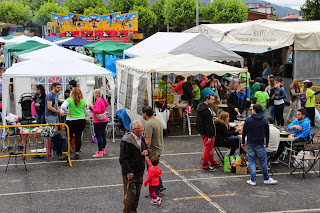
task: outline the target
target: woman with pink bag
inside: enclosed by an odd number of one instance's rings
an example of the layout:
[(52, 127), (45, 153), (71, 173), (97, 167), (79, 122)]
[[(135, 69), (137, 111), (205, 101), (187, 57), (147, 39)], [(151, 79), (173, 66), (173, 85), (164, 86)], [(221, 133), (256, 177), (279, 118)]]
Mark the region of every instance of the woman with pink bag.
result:
[(89, 105), (89, 108), (93, 111), (94, 125), (94, 129), (95, 135), (98, 141), (98, 147), (99, 151), (98, 151), (91, 157), (103, 157), (103, 156), (106, 152), (105, 153), (106, 139), (106, 126), (108, 122), (108, 118), (106, 114), (106, 110), (109, 105), (107, 101), (108, 100), (103, 99), (102, 97), (102, 93), (100, 89), (96, 89), (93, 93), (94, 93), (94, 97), (96, 100), (95, 105)]

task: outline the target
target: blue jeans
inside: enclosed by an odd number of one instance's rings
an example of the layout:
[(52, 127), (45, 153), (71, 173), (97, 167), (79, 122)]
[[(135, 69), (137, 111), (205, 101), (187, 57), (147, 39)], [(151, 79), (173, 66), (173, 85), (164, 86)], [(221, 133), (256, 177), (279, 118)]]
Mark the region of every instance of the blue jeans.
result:
[(46, 124), (45, 119), (45, 112), (41, 113), (38, 113), (37, 111), (36, 118), (37, 124)]
[(100, 123), (94, 123), (94, 130), (96, 137), (98, 141), (98, 145), (99, 151), (102, 151), (106, 146), (106, 127), (108, 122), (102, 122)]
[(250, 171), (251, 181), (255, 183), (256, 181), (256, 158), (258, 157), (260, 161), (261, 170), (262, 174), (263, 172), (264, 180), (268, 180), (269, 179), (267, 163), (267, 158), (266, 149), (264, 146), (260, 145), (247, 145), (247, 150), (249, 163), (249, 167)]
[(262, 113), (261, 114), (266, 117), (266, 106), (262, 106)]
[(246, 91), (247, 98), (250, 99), (251, 97), (251, 91), (250, 87), (246, 87), (245, 90), (246, 88), (245, 92)]
[(56, 116), (45, 116), (45, 121), (46, 119), (47, 124), (52, 124), (59, 123), (59, 119), (58, 115)]
[(272, 117), (275, 122), (275, 105), (270, 105), (268, 109), (269, 109), (269, 113), (270, 117)]

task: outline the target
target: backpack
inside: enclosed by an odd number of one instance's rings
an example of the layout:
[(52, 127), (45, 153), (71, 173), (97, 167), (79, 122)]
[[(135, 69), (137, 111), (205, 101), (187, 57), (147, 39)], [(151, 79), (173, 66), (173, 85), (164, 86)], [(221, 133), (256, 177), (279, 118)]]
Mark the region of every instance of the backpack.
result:
[(304, 92), (303, 92), (300, 98), (301, 104), (301, 106), (304, 106), (307, 100), (306, 96), (306, 92), (308, 89)]

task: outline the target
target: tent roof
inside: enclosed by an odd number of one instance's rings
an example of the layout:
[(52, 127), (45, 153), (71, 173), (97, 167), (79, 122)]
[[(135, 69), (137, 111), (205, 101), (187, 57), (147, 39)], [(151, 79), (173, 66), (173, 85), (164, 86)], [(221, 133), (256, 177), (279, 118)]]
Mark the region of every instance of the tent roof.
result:
[(29, 52), (30, 52), (40, 49), (48, 47), (50, 47), (50, 45), (46, 44), (42, 44), (33, 48), (28, 49), (23, 51), (13, 53), (13, 55), (17, 57), (17, 56), (28, 53)]
[[(92, 47), (92, 51), (93, 53), (102, 54), (115, 55), (119, 56), (123, 56), (123, 52), (133, 46), (132, 44), (122, 44), (117, 42), (111, 41), (103, 41), (103, 43), (97, 42), (98, 45), (94, 45), (93, 49)], [(87, 46), (86, 44), (85, 48), (89, 48)]]
[(1, 37), (0, 38), (0, 42), (5, 43), (7, 41)]
[(193, 32), (206, 34), (215, 41), (221, 41), (227, 43), (257, 45), (268, 46), (288, 46), (295, 43), (295, 50), (320, 50), (320, 21), (309, 21), (289, 22), (285, 22), (266, 20), (258, 20), (256, 21), (234, 24), (210, 24), (200, 25), (187, 30), (184, 32)]
[(65, 37), (58, 39), (53, 42), (54, 43), (59, 45), (60, 44), (73, 39), (73, 37)]
[(187, 53), (198, 57), (213, 61), (243, 61), (243, 58), (237, 54), (227, 49), (211, 39), (204, 35), (199, 33), (176, 33), (159, 32), (146, 39), (134, 46), (129, 49), (124, 51), (125, 55), (132, 57), (136, 57), (154, 54), (160, 52), (164, 52), (176, 55), (183, 54)]
[(14, 38), (13, 36), (2, 36), (1, 38), (5, 39), (3, 40), (8, 40)]
[(9, 52), (22, 51), (32, 48), (42, 45), (42, 44), (36, 41), (29, 40), (31, 41), (28, 41), (12, 45), (6, 46), (3, 48), (5, 49)]
[(55, 44), (49, 41), (36, 36), (32, 37), (24, 36), (26, 35), (20, 35), (22, 36), (18, 36), (13, 38), (9, 40), (8, 41), (7, 39), (6, 46), (16, 44), (22, 43), (28, 41), (36, 41), (40, 43), (45, 44), (53, 45)]
[(210, 61), (188, 54), (177, 55), (173, 55), (166, 53), (157, 53), (157, 54), (129, 59), (116, 61), (117, 66), (124, 67), (135, 70), (136, 71), (149, 73), (156, 72), (164, 74), (168, 74), (173, 73), (186, 76), (191, 75), (202, 74), (209, 75), (213, 73), (219, 75), (223, 75), (227, 73), (234, 74), (245, 71), (246, 70), (242, 69)]
[(62, 43), (61, 42), (61, 46), (67, 46), (65, 47), (74, 46), (82, 46), (87, 44), (91, 44), (92, 42), (86, 40), (81, 38), (82, 37), (74, 37), (73, 39), (66, 41)]
[(108, 76), (112, 78), (112, 73), (108, 71), (101, 67), (95, 65), (95, 64), (76, 59), (70, 59), (66, 60), (62, 59), (51, 59), (41, 60), (33, 59), (35, 60), (30, 60), (13, 64), (13, 66), (7, 69), (3, 76), (4, 77), (12, 78), (23, 77), (55, 77), (60, 76), (58, 77), (85, 76)]
[(242, 44), (238, 44), (224, 43), (220, 42), (220, 46), (221, 45), (230, 50), (237, 52), (255, 53), (263, 53), (271, 51), (278, 49), (283, 48), (282, 46), (270, 46), (254, 45)]
[(49, 40), (48, 41), (52, 42), (58, 39), (59, 37), (51, 35), (52, 36), (47, 36), (43, 39)]
[(59, 46), (55, 45), (56, 46), (52, 46), (45, 48), (39, 49), (34, 51), (19, 55), (18, 58), (19, 59), (23, 61), (26, 60), (35, 59), (39, 59), (43, 60), (52, 58), (57, 60), (63, 58), (73, 58), (89, 62), (93, 63), (94, 62), (94, 58), (75, 52)]

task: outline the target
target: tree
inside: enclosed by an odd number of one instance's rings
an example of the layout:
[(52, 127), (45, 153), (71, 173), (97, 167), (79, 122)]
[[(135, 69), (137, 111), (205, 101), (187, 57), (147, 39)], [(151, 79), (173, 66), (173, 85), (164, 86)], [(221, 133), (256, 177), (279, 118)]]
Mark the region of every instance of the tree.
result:
[(34, 23), (41, 25), (46, 25), (48, 21), (49, 23), (51, 20), (51, 13), (58, 13), (65, 14), (69, 12), (68, 8), (63, 6), (59, 6), (52, 2), (48, 2), (41, 6), (37, 12), (35, 13), (34, 20), (33, 18)]
[(115, 12), (117, 12), (121, 11), (122, 13), (126, 13), (130, 11), (131, 10), (132, 10), (135, 0), (109, 0), (109, 2), (111, 9)]
[(134, 6), (141, 6), (146, 8), (150, 8), (150, 5), (149, 0), (134, 0)]
[(196, 19), (196, 0), (167, 0), (164, 9), (165, 24), (169, 25), (172, 30), (180, 25), (182, 25), (185, 27), (188, 25), (194, 24)]
[(110, 12), (107, 7), (94, 7), (96, 8), (88, 7), (90, 8), (86, 8), (84, 11), (83, 15), (87, 15), (85, 16), (92, 14), (96, 14), (101, 15), (110, 13)]
[(81, 14), (83, 14), (85, 9), (90, 7), (94, 8), (99, 7), (107, 7), (106, 3), (102, 0), (66, 0), (65, 4), (66, 8), (67, 6), (71, 12), (76, 11), (76, 13)]
[(31, 19), (33, 15), (31, 9), (30, 11), (30, 7), (19, 2), (4, 1), (0, 3), (0, 20), (5, 22), (21, 24), (27, 24)]
[(161, 28), (165, 28), (166, 24), (165, 26), (164, 8), (165, 6), (166, 0), (157, 0), (152, 6), (152, 10), (155, 14), (157, 18), (157, 22), (156, 25), (158, 28), (158, 32)]
[(20, 0), (18, 1), (24, 5), (28, 5), (29, 6), (31, 10), (35, 12), (35, 11), (39, 10), (40, 7), (44, 4), (48, 2), (57, 3), (57, 1), (55, 0)]
[(301, 9), (303, 13), (303, 18), (308, 21), (313, 20), (320, 20), (320, 0), (306, 0), (305, 4), (301, 7)]
[(138, 17), (139, 31), (142, 32), (148, 32), (157, 22), (157, 18), (153, 11), (152, 12), (150, 8), (148, 8), (140, 6), (134, 6), (132, 10), (129, 12), (133, 12), (137, 11), (138, 13)]
[(240, 0), (241, 1), (235, 0), (216, 0), (211, 4), (208, 3), (206, 10), (204, 12), (204, 18), (209, 21), (213, 23), (239, 23), (245, 21), (247, 18), (247, 8), (244, 3)]

